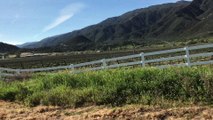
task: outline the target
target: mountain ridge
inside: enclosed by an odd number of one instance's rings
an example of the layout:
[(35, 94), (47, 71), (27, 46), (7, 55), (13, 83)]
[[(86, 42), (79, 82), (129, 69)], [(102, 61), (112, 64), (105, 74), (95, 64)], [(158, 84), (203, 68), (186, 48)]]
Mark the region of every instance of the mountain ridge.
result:
[[(80, 50), (97, 49), (102, 49), (113, 46), (119, 46), (132, 43), (139, 44), (143, 44), (155, 42), (164, 41), (183, 39), (208, 35), (208, 32), (213, 32), (213, 26), (206, 26), (212, 22), (213, 17), (212, 16), (213, 4), (211, 0), (195, 0), (191, 2), (183, 1), (174, 3), (170, 3), (158, 5), (151, 6), (146, 8), (137, 9), (126, 13), (120, 16), (109, 18), (97, 24), (86, 27), (80, 30), (75, 30), (75, 31), (43, 39), (39, 42), (24, 46), (26, 48), (37, 48), (52, 47), (60, 49), (63, 48), (63, 51), (69, 50), (70, 51)], [(75, 44), (81, 44), (76, 42), (77, 37), (81, 43), (82, 47), (80, 46), (76, 47)], [(83, 44), (81, 39), (83, 39)], [(80, 47), (81, 49), (76, 49)], [(65, 44), (69, 43), (69, 45)]]
[(14, 52), (18, 50), (19, 50), (19, 48), (13, 45), (5, 44), (7, 43), (0, 42), (0, 53)]

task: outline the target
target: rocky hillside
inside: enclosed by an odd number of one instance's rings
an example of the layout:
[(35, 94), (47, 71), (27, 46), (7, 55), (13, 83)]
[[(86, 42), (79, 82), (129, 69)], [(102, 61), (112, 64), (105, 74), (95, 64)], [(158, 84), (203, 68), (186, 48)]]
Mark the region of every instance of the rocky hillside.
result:
[(7, 44), (0, 42), (0, 53), (10, 52), (17, 51), (19, 48), (15, 46)]
[(155, 43), (161, 41), (168, 41), (183, 40), (191, 38), (209, 36), (213, 36), (213, 0), (195, 0), (191, 2), (183, 1), (153, 6), (146, 8), (139, 9), (129, 12), (117, 17), (110, 18), (98, 24), (87, 27), (86, 28), (68, 33), (47, 38), (36, 43), (30, 44), (22, 47), (27, 48), (43, 48), (47, 47), (53, 49), (59, 49), (63, 51), (68, 50), (77, 50), (100, 49), (104, 49), (110, 47), (125, 45), (134, 43), (135, 44), (150, 44)]

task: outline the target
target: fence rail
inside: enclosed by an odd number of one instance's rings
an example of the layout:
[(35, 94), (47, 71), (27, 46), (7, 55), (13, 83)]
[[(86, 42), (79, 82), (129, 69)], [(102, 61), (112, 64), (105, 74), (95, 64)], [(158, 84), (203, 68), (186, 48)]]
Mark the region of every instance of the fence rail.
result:
[[(208, 45), (203, 45), (187, 47), (175, 49), (159, 51), (138, 54), (120, 57), (105, 59), (88, 62), (73, 65), (73, 64), (67, 66), (49, 67), (45, 68), (27, 69), (16, 69), (4, 68), (0, 68), (0, 77), (3, 76), (15, 76), (25, 72), (32, 72), (30, 73), (39, 72), (56, 71), (60, 70), (69, 69), (77, 73), (80, 72), (90, 71), (106, 69), (122, 67), (127, 66), (141, 65), (143, 67), (147, 66), (147, 64), (159, 62), (166, 62), (176, 60), (184, 60), (184, 62), (182, 63), (176, 63), (168, 65), (169, 64), (163, 65), (155, 65), (155, 67), (164, 68), (171, 66), (189, 66), (200, 65), (213, 64), (213, 59), (212, 61), (213, 55), (213, 51), (203, 52), (202, 52), (202, 48), (203, 49), (213, 50), (213, 49), (213, 44), (206, 44)], [(185, 53), (183, 55), (179, 55), (166, 57), (157, 58), (147, 59), (147, 57), (159, 55), (171, 54), (173, 55), (181, 52)], [(200, 57), (211, 57), (211, 59), (206, 61), (196, 61), (192, 62), (191, 60)], [(110, 62), (113, 62), (125, 60), (130, 60), (133, 59), (138, 59), (130, 62), (118, 63), (110, 64)], [(190, 54), (192, 53), (190, 52), (194, 50), (199, 50), (201, 53)], [(212, 48), (212, 49), (210, 49), (208, 48)]]

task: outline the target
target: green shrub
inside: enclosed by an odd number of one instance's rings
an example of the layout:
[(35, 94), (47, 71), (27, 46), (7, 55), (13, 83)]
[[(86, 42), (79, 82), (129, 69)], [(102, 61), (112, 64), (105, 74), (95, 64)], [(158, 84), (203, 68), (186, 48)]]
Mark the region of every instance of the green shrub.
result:
[(4, 100), (21, 102), (29, 106), (46, 105), (69, 106), (74, 107), (78, 107), (92, 105), (106, 105), (119, 106), (119, 105), (139, 103), (146, 105), (150, 105), (155, 104), (160, 102), (167, 101), (178, 101), (198, 103), (208, 104), (212, 104), (213, 98), (213, 69), (210, 65), (209, 67), (191, 67), (159, 69), (155, 68), (128, 68), (108, 70), (104, 70), (100, 71), (83, 73), (79, 74), (60, 73), (41, 75), (35, 75), (31, 80), (7, 83), (0, 81), (0, 99)]

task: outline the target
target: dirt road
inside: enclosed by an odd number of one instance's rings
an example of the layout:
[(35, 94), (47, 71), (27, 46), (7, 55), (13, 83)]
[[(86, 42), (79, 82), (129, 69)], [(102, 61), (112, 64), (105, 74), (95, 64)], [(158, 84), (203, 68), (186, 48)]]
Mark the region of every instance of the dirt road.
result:
[(117, 120), (142, 120), (140, 119), (147, 120), (186, 120), (190, 119), (199, 120), (213, 120), (213, 108), (209, 107), (197, 107), (199, 106), (187, 107), (177, 108), (165, 109), (149, 107), (147, 107), (136, 105), (129, 105), (129, 106), (113, 108), (101, 106), (94, 106), (82, 108), (73, 109), (69, 108), (65, 108), (49, 106), (49, 107), (44, 106), (40, 106), (32, 108), (30, 108), (14, 103), (7, 102), (3, 101), (0, 101), (0, 120), (112, 120), (110, 119)]

